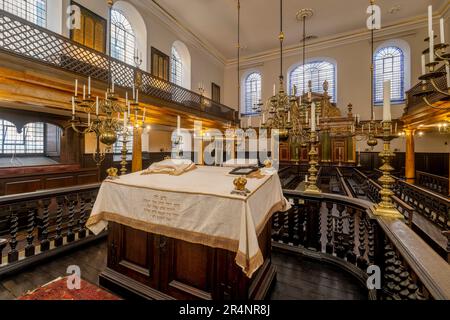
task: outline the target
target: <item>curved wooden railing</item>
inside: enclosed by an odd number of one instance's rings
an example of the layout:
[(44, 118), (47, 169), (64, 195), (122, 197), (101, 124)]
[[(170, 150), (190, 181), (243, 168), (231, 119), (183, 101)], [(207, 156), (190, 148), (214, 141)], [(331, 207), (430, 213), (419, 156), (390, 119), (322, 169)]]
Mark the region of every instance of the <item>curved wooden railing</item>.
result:
[[(0, 243), (0, 255), (2, 259), (0, 265), (0, 277), (10, 274), (39, 261), (92, 241), (98, 238), (92, 234), (86, 229), (85, 224), (89, 216), (99, 188), (100, 184), (91, 184), (93, 185), (78, 186), (66, 188), (41, 191), (16, 195), (0, 197), (0, 225), (7, 228), (8, 233), (2, 235)], [(5, 250), (6, 256), (2, 255)]]
[(159, 99), (169, 104), (173, 103), (180, 107), (200, 112), (205, 116), (211, 115), (232, 122), (238, 121), (237, 112), (233, 109), (175, 84), (156, 77), (149, 73), (110, 57), (102, 53), (77, 43), (63, 36), (29, 22), (4, 10), (0, 10), (0, 51), (22, 57), (32, 61), (45, 64), (63, 70), (75, 73), (86, 77), (90, 76), (99, 81), (108, 82), (111, 73), (114, 77), (117, 86), (130, 89), (137, 83), (142, 97), (146, 96)]
[(432, 174), (420, 171), (416, 171), (416, 184), (422, 187), (426, 188), (439, 194), (445, 197), (449, 197), (449, 180), (448, 178)]
[(276, 249), (294, 252), (334, 264), (353, 274), (365, 285), (368, 277), (367, 266), (378, 266), (381, 272), (381, 287), (377, 290), (368, 290), (371, 299), (398, 299), (411, 300), (434, 299), (450, 299), (450, 266), (407, 226), (403, 221), (374, 216), (373, 203), (357, 199), (330, 194), (308, 195), (302, 192), (285, 190), (285, 195), (292, 205), (292, 210), (276, 213), (273, 219), (273, 245)]

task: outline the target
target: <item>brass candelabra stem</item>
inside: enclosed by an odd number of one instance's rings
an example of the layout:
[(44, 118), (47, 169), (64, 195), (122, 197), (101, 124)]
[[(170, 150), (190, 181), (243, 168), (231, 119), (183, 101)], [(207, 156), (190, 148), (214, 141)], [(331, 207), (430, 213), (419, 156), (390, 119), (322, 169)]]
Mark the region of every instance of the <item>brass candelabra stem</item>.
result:
[(128, 132), (125, 127), (123, 134), (121, 154), (121, 160), (120, 165), (121, 163), (121, 170), (120, 168), (121, 175), (125, 175), (127, 172), (127, 155), (128, 151), (127, 148), (128, 136)]
[(310, 136), (310, 142), (311, 146), (309, 154), (309, 159), (310, 159), (309, 163), (310, 167), (308, 171), (309, 175), (307, 185), (305, 191), (307, 193), (317, 193), (315, 194), (321, 193), (321, 191), (317, 185), (317, 181), (318, 179), (317, 177), (318, 171), (317, 167), (318, 163), (317, 138), (317, 134), (316, 131), (311, 131)]
[(379, 137), (383, 139), (383, 151), (379, 155), (382, 160), (383, 164), (380, 169), (384, 174), (377, 180), (381, 183), (382, 188), (379, 193), (381, 197), (381, 202), (376, 206), (375, 215), (385, 216), (391, 218), (404, 218), (396, 208), (392, 200), (392, 197), (395, 193), (392, 191), (395, 180), (391, 174), (394, 169), (391, 165), (392, 160), (395, 156), (394, 152), (390, 148), (391, 141), (398, 136), (392, 134), (392, 121), (383, 121), (383, 135)]

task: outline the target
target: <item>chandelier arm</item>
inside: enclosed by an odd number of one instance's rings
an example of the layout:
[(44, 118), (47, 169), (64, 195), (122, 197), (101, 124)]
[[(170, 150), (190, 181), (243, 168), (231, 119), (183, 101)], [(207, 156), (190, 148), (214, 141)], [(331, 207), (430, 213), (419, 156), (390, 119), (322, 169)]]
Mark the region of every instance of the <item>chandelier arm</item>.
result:
[(449, 63), (450, 59), (449, 57), (445, 57), (440, 54), (436, 51), (435, 53), (436, 57), (446, 62), (447, 63)]

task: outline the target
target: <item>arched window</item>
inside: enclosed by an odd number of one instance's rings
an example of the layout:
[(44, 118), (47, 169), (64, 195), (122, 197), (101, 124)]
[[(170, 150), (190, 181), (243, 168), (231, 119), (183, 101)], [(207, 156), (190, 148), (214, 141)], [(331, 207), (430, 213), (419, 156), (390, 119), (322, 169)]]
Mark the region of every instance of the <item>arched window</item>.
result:
[(171, 81), (176, 84), (180, 86), (182, 86), (183, 82), (183, 65), (181, 57), (177, 50), (175, 46), (172, 46), (171, 59)]
[(261, 87), (262, 79), (261, 74), (257, 72), (253, 72), (248, 75), (245, 79), (244, 88), (244, 107), (243, 114), (250, 114), (255, 113), (254, 109), (261, 99)]
[(12, 123), (5, 120), (0, 120), (0, 154), (38, 154), (43, 155), (45, 151), (44, 144), (44, 139), (45, 135), (44, 128), (44, 123), (31, 123), (24, 126), (20, 133), (17, 130), (16, 126)]
[(403, 50), (395, 46), (390, 46), (379, 49), (374, 56), (374, 103), (378, 104), (383, 103), (383, 83), (389, 79), (391, 82), (391, 102), (398, 103), (404, 102), (405, 98), (405, 62)]
[(134, 65), (134, 59), (136, 47), (136, 37), (132, 27), (130, 23), (124, 15), (120, 11), (112, 9), (111, 14), (111, 55), (115, 58), (131, 65)]
[(47, 20), (47, 5), (46, 0), (0, 0), (0, 9), (7, 11), (11, 13), (27, 20), (40, 26), (45, 27)]
[(308, 82), (312, 81), (312, 91), (318, 93), (323, 93), (323, 84), (326, 80), (329, 86), (328, 93), (332, 102), (336, 102), (336, 69), (334, 64), (327, 61), (316, 61), (295, 67), (290, 73), (289, 76), (290, 91), (294, 85), (297, 87), (297, 94), (300, 95), (303, 93), (308, 91)]

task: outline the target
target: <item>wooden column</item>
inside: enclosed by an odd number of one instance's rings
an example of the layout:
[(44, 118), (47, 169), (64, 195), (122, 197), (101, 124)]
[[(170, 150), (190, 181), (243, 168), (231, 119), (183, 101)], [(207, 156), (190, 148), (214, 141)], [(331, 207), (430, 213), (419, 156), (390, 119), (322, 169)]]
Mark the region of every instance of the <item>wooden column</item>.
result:
[(135, 172), (142, 171), (142, 128), (138, 128), (134, 127), (133, 132), (133, 144), (132, 165), (132, 172)]
[(406, 141), (406, 147), (405, 168), (405, 174), (407, 182), (414, 183), (415, 177), (415, 158), (414, 137), (414, 130), (409, 129), (405, 129)]

